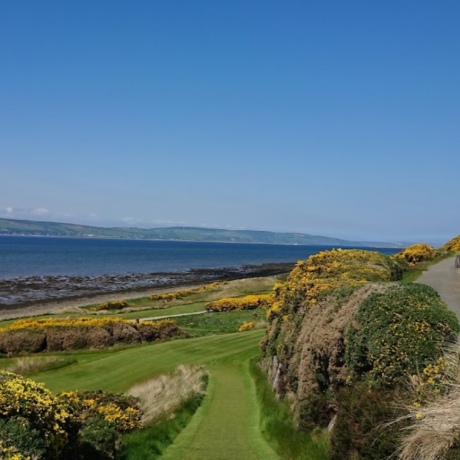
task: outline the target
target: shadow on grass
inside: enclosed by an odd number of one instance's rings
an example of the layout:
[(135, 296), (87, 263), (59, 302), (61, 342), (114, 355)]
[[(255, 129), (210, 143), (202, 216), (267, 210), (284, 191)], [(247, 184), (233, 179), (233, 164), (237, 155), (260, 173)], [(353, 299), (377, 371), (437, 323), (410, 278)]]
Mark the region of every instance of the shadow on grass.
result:
[(122, 446), (120, 451), (115, 458), (118, 460), (152, 460), (160, 458), (162, 454), (168, 446), (172, 444), (181, 431), (185, 428), (204, 399), (204, 395), (198, 395), (185, 402), (185, 403), (172, 419), (167, 418), (154, 425), (147, 426), (140, 430), (137, 430), (124, 436), (122, 440)]

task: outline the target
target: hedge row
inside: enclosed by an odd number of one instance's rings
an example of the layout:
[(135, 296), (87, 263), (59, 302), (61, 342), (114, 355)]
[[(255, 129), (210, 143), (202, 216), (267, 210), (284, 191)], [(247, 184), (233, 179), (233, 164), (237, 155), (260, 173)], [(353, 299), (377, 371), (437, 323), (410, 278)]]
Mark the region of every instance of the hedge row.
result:
[(118, 343), (132, 344), (162, 340), (182, 335), (182, 331), (173, 320), (149, 321), (135, 323), (116, 318), (80, 318), (73, 320), (59, 320), (55, 319), (37, 320), (25, 320), (16, 322), (11, 325), (0, 330), (0, 353), (12, 354), (25, 353), (36, 353), (46, 351), (64, 351), (88, 348), (104, 348), (112, 346)]

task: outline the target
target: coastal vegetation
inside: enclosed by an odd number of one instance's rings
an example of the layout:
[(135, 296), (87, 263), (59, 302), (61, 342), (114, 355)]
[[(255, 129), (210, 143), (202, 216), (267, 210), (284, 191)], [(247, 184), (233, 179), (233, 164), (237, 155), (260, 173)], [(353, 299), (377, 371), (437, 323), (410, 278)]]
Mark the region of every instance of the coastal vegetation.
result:
[(239, 298), (223, 298), (210, 302), (205, 305), (205, 309), (208, 311), (219, 312), (233, 311), (252, 310), (259, 308), (269, 308), (273, 302), (273, 298), (271, 294), (260, 295), (250, 295)]
[(119, 318), (87, 317), (78, 317), (70, 319), (57, 319), (51, 318), (18, 320), (0, 329), (0, 353), (10, 354), (29, 353), (35, 353), (47, 351), (65, 351), (89, 348), (106, 348), (120, 343), (129, 344), (158, 341), (182, 335), (182, 331), (173, 320), (167, 319), (156, 321), (145, 321), (137, 323)]
[[(404, 273), (446, 256), (427, 245), (418, 244), (392, 257), (380, 254), (354, 250), (339, 250), (325, 251), (298, 263), (285, 282), (275, 286), (273, 307), (267, 312), (270, 325), (262, 342), (264, 357), (261, 362), (279, 398), (289, 403), (297, 426), (306, 433), (328, 427), (330, 442), (329, 458), (337, 460), (347, 458), (360, 459), (381, 458), (393, 455), (398, 448), (401, 429), (408, 424), (403, 408), (396, 405), (396, 401), (409, 404), (412, 396), (407, 389), (409, 379), (420, 372), (431, 382), (436, 381), (442, 360), (442, 349), (454, 340), (460, 329), (457, 318), (449, 311), (436, 292), (427, 286), (401, 282)], [(390, 420), (399, 421), (388, 426)]]
[(460, 235), (459, 235), (455, 237), (442, 246), (441, 246), (440, 250), (447, 251), (454, 251), (452, 252), (460, 251)]
[(419, 243), (408, 247), (403, 250), (395, 255), (394, 257), (398, 259), (403, 259), (408, 263), (409, 267), (413, 267), (422, 262), (432, 261), (439, 253), (431, 246), (423, 243)]
[[(329, 250), (299, 262), (287, 277), (231, 281), (152, 295), (144, 298), (107, 302), (104, 308), (91, 307), (67, 317), (47, 317), (3, 323), (0, 329), (0, 345), (7, 343), (0, 366), (24, 375), (2, 372), (2, 382), (14, 381), (8, 396), (0, 397), (0, 453), (9, 459), (44, 458), (191, 459), (212, 460), (217, 452), (225, 452), (225, 458), (315, 460), (372, 459), (398, 454), (404, 459), (456, 458), (456, 423), (451, 412), (458, 402), (458, 354), (449, 347), (460, 330), (459, 322), (430, 287), (401, 281), (404, 277), (451, 253), (417, 245), (391, 257), (363, 250)], [(37, 401), (34, 391), (47, 402), (65, 423), (58, 435), (45, 434), (49, 426), (36, 426), (28, 398)], [(45, 335), (46, 353), (29, 354), (36, 336)], [(148, 320), (151, 316), (170, 315), (179, 313), (194, 313), (172, 319)], [(444, 426), (445, 420), (453, 420), (446, 432), (432, 430), (436, 424)], [(12, 399), (25, 394), (25, 400), (15, 399), (22, 412), (12, 412)], [(421, 455), (422, 445), (428, 446), (438, 457)], [(110, 335), (106, 345), (88, 338)], [(148, 329), (154, 335), (155, 344), (143, 339)]]
[(140, 412), (136, 399), (122, 394), (108, 393), (100, 390), (89, 392), (67, 392), (54, 395), (42, 385), (30, 379), (9, 372), (0, 372), (0, 450), (1, 458), (16, 460), (45, 459), (114, 458), (121, 435), (134, 429), (141, 427)]

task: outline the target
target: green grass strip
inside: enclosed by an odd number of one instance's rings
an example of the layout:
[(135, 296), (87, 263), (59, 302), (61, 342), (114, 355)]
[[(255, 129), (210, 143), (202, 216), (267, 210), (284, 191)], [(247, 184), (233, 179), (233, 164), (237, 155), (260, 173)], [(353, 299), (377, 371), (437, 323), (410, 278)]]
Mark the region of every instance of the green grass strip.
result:
[(327, 435), (320, 431), (314, 434), (305, 433), (297, 430), (294, 423), (291, 410), (286, 402), (276, 400), (275, 394), (270, 385), (266, 374), (260, 369), (257, 358), (252, 358), (249, 363), (249, 367), (251, 375), (254, 380), (257, 391), (257, 397), (260, 408), (260, 415), (261, 431), (268, 442), (283, 460), (326, 460), (328, 457), (328, 440)]
[(119, 454), (116, 455), (117, 460), (154, 460), (160, 458), (165, 449), (172, 444), (175, 439), (179, 434), (188, 424), (203, 400), (203, 396), (199, 395), (185, 402), (181, 408), (172, 419), (167, 419), (154, 425), (147, 426), (140, 430), (137, 430), (124, 436), (122, 440), (122, 446)]
[(175, 460), (179, 459), (196, 460), (233, 460), (237, 459), (246, 460), (275, 460), (279, 458), (266, 442), (260, 431), (259, 414), (254, 384), (249, 374), (248, 362), (250, 358), (247, 354), (221, 361), (209, 367), (210, 377), (207, 397), (189, 425), (183, 430), (176, 440), (163, 454), (162, 460)]

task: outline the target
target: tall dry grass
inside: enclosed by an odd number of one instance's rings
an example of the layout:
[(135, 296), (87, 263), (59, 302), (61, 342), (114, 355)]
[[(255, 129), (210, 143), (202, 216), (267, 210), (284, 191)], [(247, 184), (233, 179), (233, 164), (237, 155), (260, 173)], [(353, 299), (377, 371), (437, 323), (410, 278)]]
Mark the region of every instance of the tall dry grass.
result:
[(134, 386), (127, 393), (140, 399), (140, 406), (143, 412), (142, 422), (148, 424), (172, 415), (186, 401), (197, 395), (204, 393), (206, 387), (207, 373), (203, 366), (180, 365), (173, 373), (160, 376)]
[(21, 357), (16, 359), (15, 363), (8, 367), (7, 370), (11, 372), (23, 375), (31, 374), (37, 372), (54, 369), (57, 369), (77, 362), (75, 358), (67, 357), (47, 356), (49, 357)]
[[(449, 450), (460, 441), (460, 338), (456, 343), (447, 348), (444, 355), (446, 369), (443, 376), (442, 383), (439, 384), (437, 392), (432, 392), (429, 398), (429, 402), (419, 407), (413, 407), (409, 414), (403, 418), (410, 419), (411, 423), (408, 427), (404, 428), (398, 453), (401, 460), (440, 460), (446, 457)], [(415, 392), (419, 391), (418, 387), (414, 388)]]

